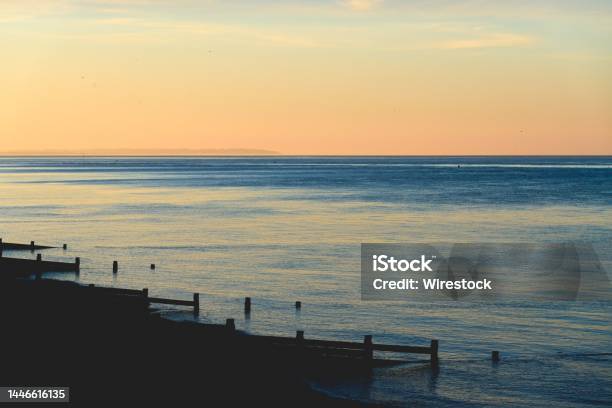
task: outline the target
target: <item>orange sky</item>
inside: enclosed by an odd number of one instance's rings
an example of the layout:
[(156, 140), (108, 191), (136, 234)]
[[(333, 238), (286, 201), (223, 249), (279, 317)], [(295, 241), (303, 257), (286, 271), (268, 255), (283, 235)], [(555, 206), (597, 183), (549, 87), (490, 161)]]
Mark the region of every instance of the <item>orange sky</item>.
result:
[(63, 1), (7, 1), (0, 3), (0, 141), (0, 151), (114, 149), (265, 149), (291, 154), (612, 154), (612, 8), (604, 2), (514, 2), (432, 1), (427, 3), (404, 1), (244, 1), (222, 2), (117, 0)]

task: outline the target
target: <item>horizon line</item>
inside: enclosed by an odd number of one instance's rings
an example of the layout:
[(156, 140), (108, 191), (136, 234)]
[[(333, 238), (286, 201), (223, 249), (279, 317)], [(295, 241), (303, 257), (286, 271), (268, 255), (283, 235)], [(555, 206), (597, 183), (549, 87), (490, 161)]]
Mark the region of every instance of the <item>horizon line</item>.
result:
[(288, 154), (269, 149), (249, 148), (161, 148), (157, 149), (143, 148), (99, 148), (93, 149), (20, 149), (0, 151), (0, 157), (612, 157), (612, 153), (600, 154), (534, 153), (473, 153), (439, 154), (399, 153), (395, 154), (375, 153), (358, 154), (344, 153), (300, 153)]
[(227, 157), (276, 157), (280, 158), (301, 157), (591, 157), (612, 158), (612, 154), (289, 154), (275, 153), (263, 154), (259, 153), (229, 154), (63, 154), (37, 154), (27, 153), (11, 154), (0, 151), (0, 158), (21, 157), (78, 157), (99, 158), (106, 157), (129, 158), (145, 157), (158, 158), (187, 157), (191, 157), (195, 158), (200, 157), (220, 158)]

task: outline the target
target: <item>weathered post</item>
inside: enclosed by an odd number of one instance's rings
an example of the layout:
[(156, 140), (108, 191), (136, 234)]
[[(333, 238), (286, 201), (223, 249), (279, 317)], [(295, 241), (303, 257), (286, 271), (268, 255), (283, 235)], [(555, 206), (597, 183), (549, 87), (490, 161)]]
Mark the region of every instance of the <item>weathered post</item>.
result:
[(299, 354), (303, 353), (304, 349), (304, 332), (303, 330), (300, 330), (296, 331), (296, 349)]
[(492, 351), (491, 356), (493, 362), (499, 362), (500, 360), (500, 358), (499, 351)]
[(80, 272), (80, 257), (75, 257), (75, 270), (77, 274)]
[(199, 293), (194, 293), (193, 295), (194, 309), (193, 311), (195, 315), (199, 314), (200, 308), (200, 306)]
[(142, 291), (144, 297), (147, 298), (148, 298), (148, 288), (143, 288)]
[(226, 328), (230, 331), (232, 332), (235, 331), (235, 320), (233, 319), (227, 319), (226, 322)]
[(114, 260), (116, 261), (113, 261), (113, 273), (115, 273), (115, 275), (118, 271), (118, 261)]
[(364, 359), (372, 360), (373, 356), (373, 350), (372, 335), (365, 335), (364, 338)]
[(63, 245), (63, 250), (67, 250), (67, 245), (65, 242)]
[(295, 304), (295, 309), (297, 310), (301, 310), (301, 301), (296, 301)]
[(251, 298), (249, 297), (245, 297), (244, 304), (244, 312), (247, 314), (251, 312)]
[(299, 342), (303, 342), (304, 338), (304, 332), (303, 330), (299, 330), (297, 331), (296, 332), (296, 340), (297, 340), (299, 344)]
[(153, 262), (150, 266), (151, 271), (152, 270), (155, 270), (156, 266)]
[(34, 250), (35, 246), (35, 241), (31, 241), (30, 243), (30, 247), (32, 251)]
[(431, 340), (430, 347), (431, 351), (430, 352), (430, 361), (432, 365), (436, 365), (438, 362), (438, 340), (433, 339), (435, 340)]
[[(36, 271), (35, 278), (36, 280), (40, 280), (42, 277), (42, 271), (38, 268), (40, 270)], [(36, 262), (42, 262), (42, 256), (41, 254), (37, 254)]]

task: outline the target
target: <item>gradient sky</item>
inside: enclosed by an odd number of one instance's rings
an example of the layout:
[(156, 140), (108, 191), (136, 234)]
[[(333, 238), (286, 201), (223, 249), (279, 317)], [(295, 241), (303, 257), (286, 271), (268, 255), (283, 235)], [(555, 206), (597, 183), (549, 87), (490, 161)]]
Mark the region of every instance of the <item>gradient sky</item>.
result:
[(59, 149), (228, 149), (243, 148), (268, 149), (287, 154), (612, 154), (612, 2), (605, 0), (559, 1), (337, 0), (283, 1), (278, 0), (206, 1), (156, 0), (1, 0), (0, 9), (0, 151)]

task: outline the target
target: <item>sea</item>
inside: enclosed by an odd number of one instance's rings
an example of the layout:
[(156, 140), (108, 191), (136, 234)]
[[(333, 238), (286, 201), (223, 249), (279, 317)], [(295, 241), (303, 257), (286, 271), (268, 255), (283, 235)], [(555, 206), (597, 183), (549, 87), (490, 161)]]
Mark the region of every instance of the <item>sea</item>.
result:
[[(0, 236), (6, 242), (35, 242), (59, 247), (42, 251), (43, 259), (70, 261), (81, 257), (81, 275), (67, 273), (48, 274), (49, 278), (136, 289), (148, 288), (150, 296), (190, 300), (194, 292), (200, 293), (201, 313), (195, 318), (188, 308), (163, 307), (160, 312), (171, 319), (220, 323), (234, 317), (237, 329), (251, 333), (293, 336), (302, 329), (306, 338), (359, 341), (371, 334), (375, 343), (428, 346), (431, 339), (439, 339), (440, 365), (433, 369), (420, 355), (408, 355), (405, 363), (347, 376), (336, 375), (312, 379), (312, 388), (334, 397), (399, 406), (468, 406), (581, 407), (612, 406), (612, 297), (572, 300), (481, 300), (459, 299), (437, 300), (363, 301), (360, 292), (360, 249), (362, 243), (583, 243), (592, 247), (606, 279), (601, 279), (601, 288), (608, 290), (612, 263), (612, 157), (265, 157), (0, 157)], [(5, 251), (4, 256), (34, 258), (37, 253)], [(244, 297), (252, 298), (252, 312), (246, 316), (243, 310)], [(491, 350), (499, 350), (501, 362), (491, 362)], [(119, 263), (118, 274), (111, 273), (114, 259)], [(295, 301), (303, 303), (300, 311), (294, 308)]]

